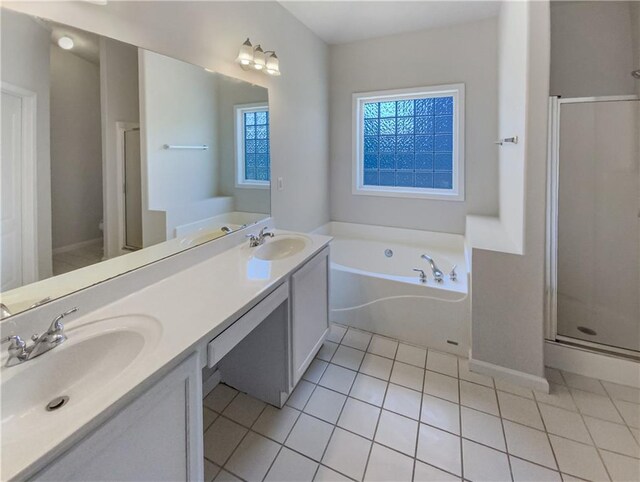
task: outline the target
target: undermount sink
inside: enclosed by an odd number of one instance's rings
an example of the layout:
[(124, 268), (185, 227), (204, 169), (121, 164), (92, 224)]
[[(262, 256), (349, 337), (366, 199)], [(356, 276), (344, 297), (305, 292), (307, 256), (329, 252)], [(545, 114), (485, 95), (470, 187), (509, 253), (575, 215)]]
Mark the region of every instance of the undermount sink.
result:
[(135, 361), (151, 351), (160, 339), (161, 327), (158, 321), (151, 317), (136, 315), (118, 317), (81, 324), (66, 330), (68, 339), (59, 346), (36, 358), (11, 367), (2, 367), (2, 379), (1, 390), (3, 446), (7, 441), (18, 441), (32, 430), (43, 432), (61, 422), (61, 418), (73, 416), (73, 407), (80, 407), (86, 402), (105, 395), (114, 381), (127, 370), (135, 366)]
[(271, 239), (267, 239), (264, 244), (256, 249), (254, 256), (258, 259), (269, 261), (280, 260), (294, 255), (300, 252), (310, 243), (310, 239), (302, 236), (282, 236)]

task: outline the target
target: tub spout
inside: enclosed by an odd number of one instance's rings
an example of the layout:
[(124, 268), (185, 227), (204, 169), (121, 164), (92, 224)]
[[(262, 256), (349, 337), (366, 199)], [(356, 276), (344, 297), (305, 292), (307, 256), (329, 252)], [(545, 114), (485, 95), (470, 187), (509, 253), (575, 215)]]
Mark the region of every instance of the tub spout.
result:
[(442, 271), (438, 268), (433, 259), (429, 256), (425, 254), (421, 254), (421, 258), (426, 260), (430, 265), (434, 278), (436, 282), (442, 282), (444, 277), (444, 275)]

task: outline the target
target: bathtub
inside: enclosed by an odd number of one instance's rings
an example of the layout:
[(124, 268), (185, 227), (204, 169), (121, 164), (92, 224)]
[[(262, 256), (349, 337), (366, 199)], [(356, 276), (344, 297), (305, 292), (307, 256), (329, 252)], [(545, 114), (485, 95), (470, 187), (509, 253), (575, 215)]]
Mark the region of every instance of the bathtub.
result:
[[(469, 271), (463, 236), (403, 229), (335, 222), (330, 222), (317, 231), (334, 237), (330, 250), (330, 320), (335, 322), (387, 336), (415, 345), (467, 356), (470, 342), (470, 322)], [(424, 252), (432, 257), (445, 276), (443, 283), (435, 283), (429, 264), (420, 257)], [(422, 283), (413, 268), (423, 269), (427, 275), (427, 283)], [(448, 274), (456, 264), (457, 281), (450, 280)]]

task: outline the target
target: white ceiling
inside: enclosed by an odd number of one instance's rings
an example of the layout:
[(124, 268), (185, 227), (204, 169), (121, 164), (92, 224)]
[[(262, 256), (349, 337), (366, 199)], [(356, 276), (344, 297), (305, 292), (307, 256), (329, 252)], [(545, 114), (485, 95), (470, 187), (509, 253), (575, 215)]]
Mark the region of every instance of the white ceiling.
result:
[(434, 1), (424, 0), (422, 1), (280, 1), (279, 3), (328, 44), (338, 44), (407, 32), (417, 31), (492, 17), (498, 14), (500, 1)]

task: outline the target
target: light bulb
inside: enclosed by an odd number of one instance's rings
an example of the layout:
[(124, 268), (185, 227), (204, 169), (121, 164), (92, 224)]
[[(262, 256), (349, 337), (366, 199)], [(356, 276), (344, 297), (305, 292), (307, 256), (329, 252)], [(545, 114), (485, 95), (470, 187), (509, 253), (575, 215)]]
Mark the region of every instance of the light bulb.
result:
[(280, 74), (279, 64), (279, 60), (274, 51), (270, 53), (267, 58), (266, 63), (266, 72), (271, 75), (275, 76), (279, 76)]
[(260, 45), (257, 45), (254, 50), (253, 55), (253, 68), (256, 70), (262, 70), (266, 65), (266, 61), (265, 54)]
[(59, 38), (57, 44), (58, 42), (59, 47), (65, 50), (69, 50), (73, 48), (74, 47), (74, 43), (73, 39), (67, 36), (62, 36), (64, 37)]
[(254, 56), (253, 51), (253, 47), (248, 37), (240, 48), (238, 56), (236, 61), (242, 65), (250, 65), (253, 61)]

